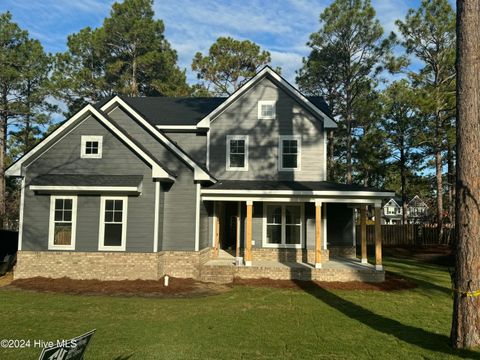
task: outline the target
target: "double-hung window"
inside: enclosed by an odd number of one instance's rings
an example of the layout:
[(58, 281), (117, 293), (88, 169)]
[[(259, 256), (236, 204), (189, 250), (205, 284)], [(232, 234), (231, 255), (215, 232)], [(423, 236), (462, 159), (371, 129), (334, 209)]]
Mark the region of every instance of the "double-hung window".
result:
[(227, 144), (226, 159), (226, 170), (233, 170), (248, 171), (248, 135), (229, 135), (226, 140)]
[(50, 207), (50, 219), (48, 248), (53, 250), (57, 249), (60, 250), (75, 250), (76, 219), (77, 205), (77, 196), (51, 196)]
[(126, 239), (127, 213), (128, 197), (101, 197), (100, 220), (99, 250), (118, 251), (124, 251), (126, 248)]
[(300, 170), (301, 166), (301, 137), (297, 135), (293, 136), (280, 136), (279, 145), (279, 171), (289, 171)]
[(81, 136), (81, 158), (91, 158), (98, 159), (102, 158), (103, 136)]
[(302, 245), (303, 213), (303, 209), (301, 205), (293, 204), (266, 204), (264, 218), (265, 218), (264, 233), (264, 247), (291, 247), (300, 248)]

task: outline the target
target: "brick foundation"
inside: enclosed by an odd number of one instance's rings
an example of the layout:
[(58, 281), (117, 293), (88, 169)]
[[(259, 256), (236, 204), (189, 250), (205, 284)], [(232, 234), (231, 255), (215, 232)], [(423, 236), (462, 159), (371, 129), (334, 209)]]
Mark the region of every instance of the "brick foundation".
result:
[(55, 251), (18, 251), (17, 256), (17, 263), (14, 270), (14, 279), (29, 278), (38, 276), (54, 278), (68, 277), (74, 279), (124, 280), (133, 280), (137, 279), (156, 280), (161, 276), (160, 273), (159, 261), (160, 253), (135, 253), (113, 252), (77, 252)]
[[(211, 249), (207, 248), (198, 252), (178, 251), (167, 251), (156, 253), (94, 252), (40, 251), (18, 251), (17, 256), (17, 264), (14, 271), (14, 279), (29, 278), (38, 276), (54, 278), (68, 277), (74, 279), (123, 280), (157, 280), (166, 274), (174, 277), (199, 279), (204, 281), (221, 282), (231, 282), (235, 277), (256, 279), (260, 278), (332, 281), (364, 281), (375, 282), (384, 281), (384, 272), (372, 270), (330, 269), (326, 268), (318, 269), (311, 268), (255, 266), (251, 267), (238, 266), (218, 266), (204, 265), (211, 258)], [(314, 250), (278, 249), (257, 249), (253, 249), (253, 261), (304, 262), (305, 255), (309, 263), (314, 263)], [(328, 251), (324, 252), (324, 263), (328, 258)]]
[(14, 270), (14, 279), (27, 278), (39, 276), (53, 278), (68, 277), (74, 279), (123, 280), (156, 280), (167, 274), (174, 277), (189, 278), (199, 278), (199, 267), (210, 258), (210, 249), (205, 249), (199, 252), (177, 251), (171, 251), (155, 253), (95, 252), (40, 251), (17, 251), (17, 264)]
[(335, 257), (337, 257), (356, 258), (356, 247), (354, 246), (330, 246), (329, 248), (330, 252), (330, 256)]
[[(301, 262), (313, 264), (315, 263), (315, 250), (311, 249), (296, 249), (274, 248), (252, 248), (252, 257), (253, 261), (267, 261), (290, 262)], [(325, 262), (329, 260), (329, 250), (322, 250), (322, 262)]]

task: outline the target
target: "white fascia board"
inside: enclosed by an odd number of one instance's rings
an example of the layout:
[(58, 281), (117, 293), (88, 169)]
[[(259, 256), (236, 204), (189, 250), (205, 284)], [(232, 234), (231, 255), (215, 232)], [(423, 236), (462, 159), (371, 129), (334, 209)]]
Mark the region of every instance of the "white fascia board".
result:
[(229, 97), (220, 105), (200, 121), (197, 125), (198, 128), (210, 128), (210, 122), (212, 121), (238, 98), (256, 84), (258, 80), (259, 80), (268, 74), (272, 76), (277, 81), (287, 89), (291, 94), (302, 102), (314, 113), (321, 117), (323, 120), (325, 128), (337, 128), (337, 124), (327, 115), (314, 105), (302, 94), (279, 75), (269, 67), (265, 67), (245, 84), (237, 91)]
[(61, 186), (39, 185), (30, 185), (29, 189), (33, 191), (73, 191), (80, 192), (97, 191), (120, 192), (140, 192), (139, 187), (119, 186)]
[(385, 207), (389, 205), (389, 204), (393, 202), (398, 207), (400, 207), (398, 203), (393, 199), (393, 198), (389, 200), (384, 206)]
[(251, 203), (256, 202), (266, 202), (273, 203), (271, 202), (280, 203), (284, 202), (297, 203), (295, 202), (304, 203), (308, 202), (321, 204), (326, 203), (334, 203), (357, 204), (357, 206), (364, 205), (375, 204), (373, 205), (381, 204), (381, 200), (374, 198), (331, 198), (323, 197), (320, 199), (317, 197), (308, 197), (286, 196), (282, 197), (262, 196), (250, 196), (228, 195), (221, 196), (217, 195), (202, 195), (201, 197), (202, 201), (212, 201), (216, 202), (220, 201), (241, 202)]
[(187, 131), (194, 131), (198, 129), (197, 125), (156, 125), (156, 129), (157, 128), (161, 130), (168, 130)]
[(91, 105), (87, 105), (87, 107), (90, 107), (93, 114), (113, 132), (123, 140), (128, 145), (143, 158), (152, 166), (152, 177), (155, 178), (174, 180), (174, 178), (159, 165), (158, 165), (154, 159), (153, 159), (141, 149), (132, 141), (128, 138), (122, 133), (106, 118)]
[(31, 158), (39, 151), (44, 148), (54, 139), (79, 119), (88, 114), (92, 114), (103, 124), (122, 140), (152, 166), (152, 177), (173, 180), (175, 179), (169, 174), (148, 155), (120, 131), (106, 118), (96, 109), (92, 105), (88, 104), (81, 110), (56, 130), (46, 139), (11, 166), (5, 174), (7, 176), (22, 176), (21, 171), (21, 165), (26, 161)]
[(368, 197), (383, 198), (392, 196), (395, 194), (392, 192), (384, 192), (362, 191), (306, 191), (284, 190), (231, 190), (209, 189), (203, 189), (201, 194), (210, 195), (281, 195), (304, 196), (324, 196), (359, 197)]
[(125, 109), (136, 119), (145, 127), (150, 130), (153, 135), (166, 145), (178, 156), (185, 161), (188, 165), (192, 167), (194, 171), (194, 180), (209, 180), (215, 183), (217, 181), (213, 178), (200, 167), (186, 154), (180, 150), (178, 146), (173, 143), (166, 137), (154, 126), (147, 121), (123, 100), (118, 96), (116, 96), (102, 106), (101, 110), (105, 111), (115, 105), (119, 105)]
[(73, 123), (84, 116), (89, 112), (89, 108), (90, 107), (86, 106), (78, 112), (66, 122), (49, 135), (50, 140), (48, 138), (41, 142), (6, 170), (5, 175), (6, 177), (15, 176), (22, 176), (21, 169), (22, 164), (31, 158), (42, 149), (46, 147), (51, 141), (66, 130)]

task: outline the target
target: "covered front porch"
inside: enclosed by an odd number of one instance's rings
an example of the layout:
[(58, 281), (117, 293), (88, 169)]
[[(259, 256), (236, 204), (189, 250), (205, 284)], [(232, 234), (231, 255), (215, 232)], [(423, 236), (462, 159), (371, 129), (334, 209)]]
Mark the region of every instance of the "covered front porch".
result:
[[(390, 192), (369, 191), (352, 186), (340, 190), (324, 189), (332, 184), (324, 182), (309, 183), (310, 188), (305, 190), (305, 183), (301, 184), (303, 190), (298, 190), (298, 183), (275, 183), (275, 189), (249, 189), (247, 184), (224, 183), (208, 189), (202, 189), (201, 200), (210, 204), (211, 212), (211, 242), (212, 252), (210, 260), (204, 264), (210, 273), (214, 273), (213, 267), (222, 267), (225, 273), (229, 273), (228, 267), (236, 268), (229, 270), (238, 277), (251, 278), (295, 279), (333, 281), (382, 281), (384, 277), (382, 262), (381, 211), (381, 201), (383, 197), (390, 196)], [(366, 223), (367, 205), (375, 208), (375, 260), (373, 264), (368, 263), (366, 240)], [(359, 214), (361, 226), (361, 236), (360, 257), (357, 259), (355, 237), (355, 217)], [(278, 188), (280, 184), (291, 189)], [(239, 185), (245, 189), (236, 189)]]

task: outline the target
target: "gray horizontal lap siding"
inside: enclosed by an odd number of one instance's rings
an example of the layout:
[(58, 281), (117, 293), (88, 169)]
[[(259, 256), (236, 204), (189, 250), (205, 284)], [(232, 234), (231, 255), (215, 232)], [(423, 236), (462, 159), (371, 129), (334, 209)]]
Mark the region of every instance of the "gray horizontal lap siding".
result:
[[(44, 153), (37, 159), (27, 166), (24, 211), (23, 250), (46, 250), (48, 246), (48, 236), (50, 201), (50, 195), (35, 195), (28, 187), (30, 180), (38, 175), (49, 174), (139, 175), (143, 175), (142, 195), (138, 196), (130, 196), (128, 200), (127, 235), (126, 250), (134, 252), (151, 252), (153, 248), (154, 214), (154, 198), (155, 188), (151, 176), (151, 168), (94, 118), (89, 117)], [(77, 218), (76, 251), (98, 251), (98, 244), (100, 213), (100, 196), (78, 196)], [(103, 135), (102, 159), (80, 159), (81, 135)]]
[(162, 185), (162, 200), (160, 205), (163, 216), (161, 237), (159, 243), (159, 250), (178, 250), (195, 251), (195, 221), (196, 187), (193, 176), (193, 170), (162, 144), (119, 107), (108, 114), (113, 120), (139, 142), (163, 164), (168, 167), (169, 170), (174, 172), (177, 176), (173, 185)]
[(168, 132), (167, 136), (190, 155), (195, 160), (204, 165), (206, 164), (206, 160), (207, 138), (206, 133), (198, 133), (192, 132), (184, 133), (180, 133)]
[[(218, 179), (264, 180), (284, 180), (317, 181), (324, 179), (324, 164), (323, 160), (324, 148), (322, 123), (283, 90), (267, 79), (263, 79), (262, 81), (237, 100), (223, 113), (211, 123), (210, 136), (210, 169)], [(278, 148), (280, 135), (300, 135), (302, 143), (301, 154), (301, 170), (293, 172), (284, 171), (278, 172)], [(226, 135), (249, 135), (249, 163), (248, 171), (226, 171)], [(268, 120), (258, 120), (258, 104), (259, 100), (276, 100), (276, 119)]]

